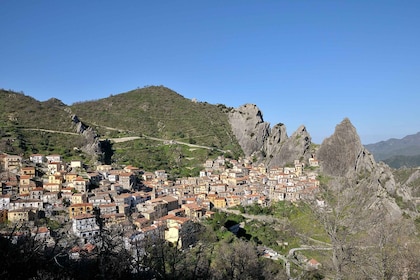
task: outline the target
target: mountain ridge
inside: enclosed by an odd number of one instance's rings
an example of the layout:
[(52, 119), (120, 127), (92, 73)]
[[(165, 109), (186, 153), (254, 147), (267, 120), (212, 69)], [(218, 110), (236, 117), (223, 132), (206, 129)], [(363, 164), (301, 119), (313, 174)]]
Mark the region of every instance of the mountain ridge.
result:
[(415, 167), (420, 166), (420, 131), (419, 133), (408, 135), (399, 139), (393, 138), (383, 141), (366, 145), (365, 146), (374, 156), (376, 161), (382, 161), (394, 168), (407, 167)]

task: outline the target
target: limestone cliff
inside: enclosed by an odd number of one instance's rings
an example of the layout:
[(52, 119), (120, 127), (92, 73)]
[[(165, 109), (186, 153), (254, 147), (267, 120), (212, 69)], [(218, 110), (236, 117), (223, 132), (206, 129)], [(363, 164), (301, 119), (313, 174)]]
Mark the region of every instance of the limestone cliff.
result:
[(259, 162), (263, 162), (270, 166), (281, 166), (292, 162), (296, 159), (305, 158), (309, 158), (309, 149), (311, 142), (311, 137), (304, 126), (299, 127), (297, 131), (289, 138), (286, 132), (286, 128), (284, 124), (276, 124), (271, 130), (269, 122), (264, 122), (262, 113), (256, 105), (252, 104), (246, 104), (229, 112), (229, 120), (232, 130), (238, 141), (243, 151), (246, 156), (254, 156)]

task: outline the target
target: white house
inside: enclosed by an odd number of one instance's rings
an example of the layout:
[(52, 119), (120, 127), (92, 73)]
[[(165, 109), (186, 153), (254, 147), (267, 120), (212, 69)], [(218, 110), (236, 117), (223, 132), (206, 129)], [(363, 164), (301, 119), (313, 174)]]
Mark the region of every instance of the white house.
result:
[(30, 157), (30, 161), (34, 163), (37, 163), (42, 164), (44, 161), (44, 157), (45, 159), (44, 155), (40, 154), (32, 154)]
[(99, 227), (96, 223), (96, 220), (94, 215), (88, 214), (80, 214), (82, 215), (75, 216), (72, 221), (72, 232), (86, 243), (90, 241), (92, 241), (93, 238), (99, 234)]
[(0, 195), (0, 210), (8, 210), (10, 206), (10, 195)]
[(61, 155), (55, 154), (51, 155), (47, 155), (46, 158), (48, 162), (60, 162), (60, 164), (62, 160)]

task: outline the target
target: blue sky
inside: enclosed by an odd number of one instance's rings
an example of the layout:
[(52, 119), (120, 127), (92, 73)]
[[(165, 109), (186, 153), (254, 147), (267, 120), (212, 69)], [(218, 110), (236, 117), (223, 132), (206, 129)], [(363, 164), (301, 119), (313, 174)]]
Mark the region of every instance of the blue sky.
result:
[(75, 102), (102, 98), (148, 85), (165, 85), (187, 98), (235, 107), (248, 103), (254, 103), (261, 109), (265, 120), (272, 124), (285, 123), (289, 136), (302, 124), (306, 126), (316, 144), (332, 134), (337, 124), (347, 116), (356, 128), (364, 145), (420, 132), (420, 1), (312, 1), (132, 1), (41, 1), (2, 1), (0, 3), (0, 88), (21, 91), (41, 101), (56, 97), (69, 105)]

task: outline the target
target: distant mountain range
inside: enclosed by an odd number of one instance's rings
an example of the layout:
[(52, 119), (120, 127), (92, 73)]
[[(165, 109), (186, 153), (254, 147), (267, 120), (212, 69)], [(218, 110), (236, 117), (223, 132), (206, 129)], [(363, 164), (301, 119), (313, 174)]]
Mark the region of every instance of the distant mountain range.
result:
[(376, 161), (382, 161), (386, 163), (390, 166), (394, 168), (407, 167), (415, 167), (420, 166), (420, 132), (412, 135), (405, 136), (405, 137), (401, 139), (397, 139), (393, 138), (385, 141), (381, 141), (377, 143), (365, 145), (366, 148), (373, 154)]

